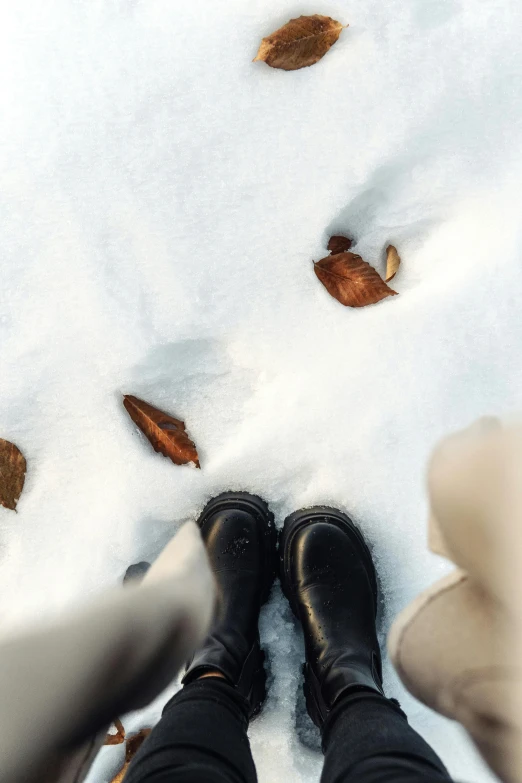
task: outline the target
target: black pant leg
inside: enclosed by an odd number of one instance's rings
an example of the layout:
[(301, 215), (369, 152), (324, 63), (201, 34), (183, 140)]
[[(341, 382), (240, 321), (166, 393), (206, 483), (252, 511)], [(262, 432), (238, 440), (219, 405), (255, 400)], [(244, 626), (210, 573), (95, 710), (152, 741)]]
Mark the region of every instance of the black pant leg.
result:
[(247, 735), (248, 721), (248, 708), (245, 699), (227, 682), (218, 678), (204, 678), (188, 684), (171, 699), (164, 709), (161, 719), (140, 749), (130, 766), (124, 783), (256, 783), (257, 777)]
[(440, 759), (420, 735), (410, 727), (404, 714), (395, 703), (376, 693), (362, 691), (346, 695), (335, 705), (323, 728), (323, 749), (325, 753), (325, 761), (321, 783), (440, 783), (450, 781), (449, 775)]

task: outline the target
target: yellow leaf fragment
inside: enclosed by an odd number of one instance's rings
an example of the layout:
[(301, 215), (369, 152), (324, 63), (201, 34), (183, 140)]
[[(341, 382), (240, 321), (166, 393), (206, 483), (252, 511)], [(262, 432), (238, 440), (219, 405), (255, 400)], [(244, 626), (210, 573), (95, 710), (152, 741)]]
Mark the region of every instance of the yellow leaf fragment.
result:
[(385, 282), (388, 282), (394, 278), (398, 270), (401, 263), (401, 259), (396, 249), (392, 244), (387, 247), (386, 273)]

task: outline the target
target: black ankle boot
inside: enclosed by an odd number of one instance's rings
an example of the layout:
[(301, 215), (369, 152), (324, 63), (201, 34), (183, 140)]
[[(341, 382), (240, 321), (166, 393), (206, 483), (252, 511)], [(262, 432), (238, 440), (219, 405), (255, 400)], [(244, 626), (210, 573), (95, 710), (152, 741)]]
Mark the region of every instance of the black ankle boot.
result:
[(381, 656), (376, 634), (377, 580), (371, 555), (362, 535), (347, 516), (339, 511), (322, 506), (295, 512), (285, 521), (280, 548), (280, 573), (283, 590), (296, 616), (302, 623), (306, 646), (305, 681), (304, 688), (308, 712), (315, 724), (321, 728), (330, 710), (342, 695), (359, 690), (368, 690), (382, 694)]
[(266, 674), (264, 668), (264, 654), (260, 647), (258, 625), (260, 608), (267, 599), (275, 576), (277, 535), (272, 514), (263, 500), (245, 493), (225, 493), (210, 501), (198, 521), (217, 585), (217, 600), (215, 618), (208, 637), (189, 663), (183, 681), (184, 685), (207, 671), (219, 671), (250, 703), (250, 718), (259, 712), (266, 695)]

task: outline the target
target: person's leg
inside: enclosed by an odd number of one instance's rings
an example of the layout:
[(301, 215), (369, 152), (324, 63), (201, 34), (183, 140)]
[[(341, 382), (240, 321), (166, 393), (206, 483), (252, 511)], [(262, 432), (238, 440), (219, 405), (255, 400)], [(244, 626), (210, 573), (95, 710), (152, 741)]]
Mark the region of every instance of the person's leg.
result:
[(377, 580), (371, 554), (361, 533), (346, 515), (335, 509), (317, 507), (292, 514), (285, 522), (281, 542), (281, 580), (284, 592), (303, 627), (306, 653), (304, 689), (308, 713), (322, 732), (326, 760), (321, 783), (371, 783), (448, 780), (448, 775), (442, 763), (426, 743), (408, 724), (406, 718), (396, 703), (386, 698), (382, 689), (381, 654), (376, 633), (376, 615), (378, 600)]
[(345, 695), (340, 698), (325, 721), (322, 732), (325, 760), (321, 783), (393, 783), (425, 783), (449, 780), (449, 775), (437, 755), (415, 730), (410, 727), (404, 714), (397, 704), (375, 692), (363, 691)]
[(257, 779), (247, 734), (249, 707), (247, 700), (226, 680), (210, 677), (193, 681), (178, 692), (165, 708), (161, 719), (134, 759), (125, 778), (125, 783), (256, 783)]
[(198, 521), (216, 583), (217, 597), (215, 618), (207, 638), (188, 664), (183, 680), (184, 687), (165, 707), (162, 717), (131, 763), (124, 783), (256, 783), (256, 774), (247, 736), (248, 723), (261, 709), (266, 693), (266, 677), (263, 652), (260, 648), (258, 626), (260, 608), (268, 597), (275, 574), (276, 552), (276, 532), (272, 516), (264, 502), (245, 493), (226, 493), (209, 502)]

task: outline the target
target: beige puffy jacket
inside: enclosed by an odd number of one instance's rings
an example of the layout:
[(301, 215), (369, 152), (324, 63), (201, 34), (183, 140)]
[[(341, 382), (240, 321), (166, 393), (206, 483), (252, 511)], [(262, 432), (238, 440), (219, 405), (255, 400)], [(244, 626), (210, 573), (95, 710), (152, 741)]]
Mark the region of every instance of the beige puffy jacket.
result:
[(508, 783), (522, 780), (522, 489), (522, 428), (518, 426), (503, 428), (487, 420), (466, 432), (448, 439), (436, 449), (429, 468), (428, 478), (431, 513), (429, 525), (429, 544), (432, 551), (449, 559), (456, 565), (455, 571), (422, 594), (396, 618), (389, 637), (389, 652), (403, 683), (416, 697), (435, 710), (462, 723), (493, 770)]
[(4, 640), (0, 649), (0, 783), (78, 783), (84, 778), (112, 720), (125, 712), (145, 706), (169, 684), (191, 652), (203, 639), (209, 626), (214, 604), (214, 583), (198, 528), (192, 521), (185, 525), (166, 547), (141, 584), (133, 584), (107, 592), (88, 607), (38, 631)]

